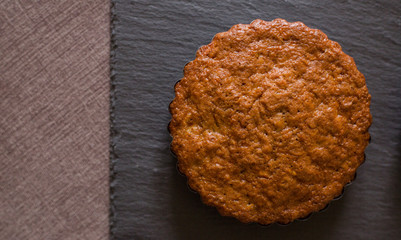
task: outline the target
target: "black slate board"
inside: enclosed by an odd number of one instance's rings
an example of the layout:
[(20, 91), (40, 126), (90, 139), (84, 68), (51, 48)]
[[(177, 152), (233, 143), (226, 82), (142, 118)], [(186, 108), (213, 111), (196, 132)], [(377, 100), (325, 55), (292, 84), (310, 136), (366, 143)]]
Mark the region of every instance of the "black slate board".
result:
[[(114, 171), (111, 194), (112, 202), (112, 236), (116, 239), (401, 239), (401, 43), (401, 1), (395, 1), (187, 1), (114, 0), (112, 64), (113, 103), (112, 160)], [(371, 110), (373, 115), (373, 124), (370, 130), (372, 141), (366, 151), (367, 161), (359, 168), (357, 180), (346, 190), (343, 198), (332, 203), (326, 211), (314, 215), (305, 222), (298, 221), (286, 226), (273, 225), (266, 227), (255, 224), (243, 224), (234, 219), (220, 216), (215, 209), (202, 204), (198, 196), (187, 188), (186, 179), (176, 171), (176, 161), (169, 151), (170, 137), (166, 129), (170, 118), (168, 106), (174, 95), (173, 86), (182, 76), (182, 69), (187, 62), (194, 59), (196, 50), (202, 45), (207, 44), (216, 33), (228, 30), (233, 24), (248, 23), (255, 19), (272, 20), (279, 17), (291, 21), (301, 21), (310, 27), (322, 29), (332, 40), (338, 41), (346, 52), (354, 58), (360, 71), (365, 75), (372, 98)]]

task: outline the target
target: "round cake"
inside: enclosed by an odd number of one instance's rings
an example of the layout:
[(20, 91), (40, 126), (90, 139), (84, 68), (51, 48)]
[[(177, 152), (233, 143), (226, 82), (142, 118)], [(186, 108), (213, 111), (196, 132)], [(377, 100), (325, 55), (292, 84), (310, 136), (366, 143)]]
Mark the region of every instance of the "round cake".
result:
[(218, 33), (209, 44), (198, 49), (195, 59), (184, 67), (184, 76), (175, 86), (175, 98), (169, 106), (172, 117), (169, 127), (173, 140), (170, 147), (177, 157), (179, 170), (187, 176), (189, 186), (199, 193), (204, 203), (216, 207), (221, 215), (234, 217), (243, 222), (257, 222), (261, 224), (280, 223), (285, 224), (320, 210), (341, 193), (345, 185), (353, 180), (357, 169), (364, 160), (364, 151), (369, 141), (368, 129), (371, 123), (370, 98), (364, 76), (358, 71), (353, 59), (342, 51), (338, 43), (330, 40), (319, 30), (309, 28), (300, 22), (290, 23), (280, 18), (270, 22), (256, 20), (249, 24), (238, 24), (226, 32)]

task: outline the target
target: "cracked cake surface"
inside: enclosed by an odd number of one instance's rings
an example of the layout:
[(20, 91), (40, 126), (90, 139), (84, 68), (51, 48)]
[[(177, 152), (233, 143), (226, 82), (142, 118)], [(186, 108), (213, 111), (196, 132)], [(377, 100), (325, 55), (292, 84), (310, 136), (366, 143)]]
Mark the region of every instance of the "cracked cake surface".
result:
[(324, 208), (332, 199), (341, 194), (344, 186), (353, 179), (357, 169), (364, 160), (364, 152), (369, 140), (368, 129), (372, 121), (369, 109), (370, 99), (364, 76), (358, 71), (353, 59), (342, 51), (339, 44), (330, 40), (320, 30), (312, 29), (299, 22), (290, 23), (280, 18), (270, 22), (257, 20), (249, 24), (238, 24), (226, 32), (218, 33), (208, 45), (203, 46), (197, 51), (196, 58), (185, 66), (183, 78), (175, 85), (175, 97), (170, 106), (172, 117), (169, 127), (172, 138), (171, 149), (177, 156), (179, 170), (187, 176), (189, 186), (199, 193), (204, 203), (215, 207), (222, 215), (235, 217), (243, 222), (257, 222), (262, 224), (287, 223)]

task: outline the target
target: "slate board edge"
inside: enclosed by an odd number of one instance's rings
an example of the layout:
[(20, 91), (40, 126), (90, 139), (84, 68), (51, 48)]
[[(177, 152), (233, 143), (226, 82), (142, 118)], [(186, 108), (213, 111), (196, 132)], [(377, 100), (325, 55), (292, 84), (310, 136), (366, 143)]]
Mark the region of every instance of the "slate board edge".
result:
[(110, 2), (110, 57), (109, 61), (110, 67), (110, 131), (109, 148), (110, 164), (109, 162), (110, 170), (109, 174), (110, 194), (109, 226), (109, 239), (115, 239), (115, 225), (116, 215), (114, 201), (115, 195), (115, 191), (114, 187), (116, 183), (115, 182), (115, 170), (114, 168), (118, 158), (114, 150), (116, 143), (117, 130), (114, 128), (115, 124), (115, 116), (114, 112), (116, 99), (115, 96), (115, 75), (114, 67), (116, 59), (115, 58), (115, 51), (117, 47), (116, 42), (114, 29), (116, 24), (115, 4), (116, 3), (112, 0)]
[[(393, 124), (386, 126), (392, 121), (388, 118), (391, 116), (395, 118), (397, 115), (389, 114), (391, 115), (382, 114), (386, 112), (380, 109), (384, 109), (393, 108), (390, 106), (395, 106), (399, 101), (395, 98), (397, 94), (394, 89), (390, 91), (389, 87), (394, 87), (399, 86), (394, 82), (395, 78), (390, 74), (398, 71), (390, 70), (390, 66), (384, 65), (383, 69), (388, 71), (389, 74), (384, 74), (384, 76), (378, 75), (382, 73), (379, 66), (371, 63), (371, 53), (375, 53), (379, 57), (378, 60), (382, 57), (391, 56), (395, 56), (395, 54), (390, 54), (391, 51), (385, 51), (384, 47), (385, 45), (375, 40), (378, 36), (382, 39), (383, 33), (388, 33), (387, 43), (392, 39), (398, 39), (395, 33), (391, 34), (391, 29), (398, 29), (397, 25), (390, 28), (389, 21), (380, 22), (381, 18), (379, 17), (369, 29), (377, 29), (379, 34), (372, 34), (367, 40), (361, 41), (362, 45), (356, 45), (348, 41), (348, 39), (341, 30), (342, 28), (335, 27), (332, 33), (333, 35), (337, 36), (334, 30), (336, 30), (343, 34), (338, 35), (341, 43), (344, 44), (348, 43), (348, 50), (351, 56), (356, 56), (359, 63), (358, 66), (362, 66), (361, 72), (363, 72), (369, 82), (370, 82), (369, 89), (374, 91), (369, 91), (372, 95), (372, 99), (376, 99), (376, 101), (373, 100), (373, 106), (371, 106), (371, 110), (374, 117), (373, 124), (374, 127), (369, 131), (372, 135), (373, 143), (366, 153), (368, 155), (367, 164), (362, 172), (362, 177), (366, 184), (359, 184), (355, 187), (360, 190), (356, 191), (363, 194), (355, 195), (355, 190), (353, 195), (346, 199), (347, 204), (340, 204), (338, 213), (333, 213), (337, 211), (331, 211), (326, 218), (321, 218), (324, 223), (330, 223), (329, 228), (328, 225), (322, 225), (322, 230), (329, 230), (339, 236), (356, 236), (360, 234), (368, 233), (371, 237), (375, 234), (384, 234), (389, 233), (388, 237), (391, 236), (396, 236), (397, 232), (396, 230), (390, 231), (385, 225), (390, 224), (389, 226), (394, 226), (394, 221), (382, 221), (371, 224), (375, 227), (373, 228), (367, 226), (359, 225), (359, 223), (363, 223), (364, 220), (369, 219), (373, 219), (377, 216), (377, 220), (384, 218), (387, 211), (392, 210), (391, 214), (387, 216), (387, 218), (382, 220), (388, 220), (397, 219), (397, 214), (392, 211), (400, 208), (393, 204), (398, 198), (389, 199), (390, 196), (396, 197), (398, 196), (391, 194), (392, 190), (389, 186), (396, 186), (398, 177), (397, 173), (400, 165), (396, 164), (398, 160), (393, 158), (399, 156), (399, 151), (394, 152), (398, 145), (388, 144), (391, 142), (387, 142), (388, 137), (396, 137), (394, 132), (398, 129), (398, 124)], [(130, 212), (123, 218), (126, 212), (121, 209), (120, 203), (125, 203), (129, 200), (136, 199), (130, 194), (125, 200), (120, 189), (124, 190), (123, 184), (128, 176), (132, 181), (132, 173), (126, 172), (119, 173), (120, 166), (127, 167), (125, 163), (126, 158), (119, 154), (118, 160), (115, 164), (115, 173), (116, 179), (114, 183), (114, 206), (116, 207), (114, 210), (114, 232), (115, 238), (119, 238), (121, 236), (133, 236), (135, 232), (140, 232), (138, 236), (155, 236), (158, 234), (152, 234), (152, 228), (147, 228), (142, 231), (135, 231), (131, 224), (138, 224), (137, 220), (140, 215), (136, 215), (134, 212)], [(124, 47), (131, 47), (126, 45), (126, 42), (120, 41), (125, 32), (130, 33), (132, 31), (125, 29), (123, 25), (126, 21), (131, 22), (132, 18), (125, 18), (125, 13), (131, 13), (138, 14), (138, 17), (147, 19), (151, 15), (147, 14), (142, 14), (143, 9), (122, 11), (122, 15), (120, 11), (124, 5), (129, 3), (132, 1), (118, 0), (120, 1), (114, 0), (114, 3), (116, 3), (115, 10), (117, 21), (114, 28), (117, 34), (115, 38), (117, 42), (118, 47), (115, 58), (116, 64), (113, 65), (117, 75), (115, 85), (116, 83), (117, 87), (115, 96), (117, 97), (115, 104), (115, 108), (113, 111), (116, 115), (114, 128), (119, 132), (124, 129), (119, 128), (119, 118), (125, 118), (124, 114), (119, 116), (120, 112), (119, 104), (125, 102), (125, 99), (119, 99), (119, 94), (123, 91), (125, 86), (121, 84), (121, 79), (127, 72), (118, 72), (120, 65), (124, 61), (120, 61), (120, 59), (124, 59), (123, 53), (125, 56), (126, 52), (118, 52)], [(186, 227), (177, 227), (171, 228), (172, 224), (170, 222), (161, 229), (161, 233), (171, 233), (176, 230), (183, 230), (183, 233), (178, 234), (178, 236), (188, 236), (190, 232)], [(350, 225), (342, 224), (344, 223), (341, 219), (346, 220), (348, 215), (353, 216), (353, 214), (358, 214), (353, 217), (359, 217), (359, 211), (363, 209), (362, 216), (366, 217), (360, 221), (347, 221)], [(310, 229), (310, 236), (323, 236), (320, 231), (313, 231), (312, 226), (321, 224), (315, 221), (312, 225), (308, 223), (303, 226), (306, 230)], [(115, 141), (117, 144), (114, 149), (119, 153), (119, 146), (126, 141), (131, 142), (131, 139), (127, 138), (126, 139), (119, 133)], [(271, 236), (281, 236), (287, 231), (279, 230), (274, 227), (274, 229), (267, 233)], [(178, 212), (177, 217), (172, 220), (185, 223), (186, 212)], [(381, 209), (372, 208), (368, 210), (368, 207), (374, 206), (375, 201), (376, 202), (384, 204)], [(373, 51), (366, 51), (366, 53), (360, 53), (364, 50), (364, 45), (369, 46), (374, 46)], [(298, 16), (297, 13), (303, 9), (291, 9), (288, 10), (291, 14), (295, 12), (294, 16)], [(242, 232), (247, 232), (240, 226), (241, 229), (235, 232), (239, 236), (243, 236)], [(178, 181), (175, 177), (173, 180), (169, 179), (172, 187), (177, 184)], [(350, 11), (348, 15), (349, 19), (344, 19), (345, 22), (351, 19), (358, 20), (358, 17), (351, 18), (350, 14), (355, 12)], [(381, 172), (392, 174), (385, 177), (380, 174), (377, 167), (380, 167)], [(211, 230), (213, 233), (222, 234), (220, 230), (215, 227)], [(180, 202), (189, 205), (188, 201), (183, 201), (180, 194), (177, 198)], [(387, 133), (383, 133), (390, 128), (391, 125), (393, 134)], [(264, 232), (256, 229), (257, 233), (264, 237)], [(386, 159), (383, 157), (388, 157), (393, 162), (380, 161)], [(354, 199), (363, 201), (361, 203), (353, 204)], [(388, 79), (388, 81), (383, 81), (383, 83), (378, 83), (374, 80), (384, 80)], [(379, 180), (386, 180), (383, 183), (376, 181), (375, 177)], [(146, 3), (145, 1), (136, 0), (133, 2)], [(374, 49), (383, 50), (383, 54), (381, 54)], [(171, 100), (171, 96), (167, 94), (166, 100)], [(355, 39), (359, 39), (362, 36), (354, 35)], [(388, 143), (384, 147), (380, 146), (383, 142)], [(398, 49), (397, 45), (389, 44), (395, 48), (393, 49)], [(399, 132), (397, 133), (397, 141), (399, 145)], [(297, 225), (293, 228), (296, 230), (301, 227)], [(133, 210), (137, 209), (135, 205), (131, 205)], [(172, 193), (182, 194), (182, 192), (175, 191)], [(309, 20), (313, 21), (313, 13), (309, 19)], [(382, 120), (383, 121), (388, 124), (385, 125), (381, 125)], [(156, 156), (161, 156), (168, 153), (161, 153)], [(348, 207), (354, 207), (357, 206), (350, 211), (349, 211)], [(177, 207), (172, 202), (170, 207)], [(195, 227), (196, 233), (202, 233), (202, 231), (198, 231)], [(154, 52), (148, 50), (143, 52), (145, 53)], [(380, 165), (381, 162), (388, 162), (384, 165)], [(293, 20), (303, 19), (302, 16)], [(183, 179), (182, 179), (179, 184), (185, 183)], [(173, 5), (167, 5), (168, 10)], [(371, 13), (370, 8), (366, 8), (367, 11)], [(160, 164), (155, 167), (165, 166), (165, 164), (161, 165)], [(394, 164), (398, 168), (396, 169), (392, 168)], [(151, 77), (160, 76), (157, 74), (155, 75), (151, 75)], [(163, 45), (163, 49), (169, 47), (164, 45)], [(184, 61), (179, 67), (185, 65)], [(389, 201), (382, 202), (385, 198)], [(222, 227), (225, 227), (226, 222), (224, 222)], [(277, 4), (277, 10), (281, 9)], [(341, 225), (343, 229), (336, 227)], [(353, 185), (349, 190), (354, 189)], [(162, 5), (156, 3), (155, 6)], [(360, 4), (356, 4), (356, 7), (360, 6)], [(380, 4), (375, 6), (380, 8)], [(375, 13), (370, 15), (375, 17)], [(383, 103), (387, 104), (387, 108), (383, 104)], [(140, 198), (140, 194), (135, 196)], [(190, 223), (189, 227), (194, 227)], [(281, 13), (288, 12), (283, 10)], [(187, 19), (189, 16), (183, 16)], [(181, 57), (177, 60), (183, 60)], [(144, 220), (153, 220), (151, 218)], [(293, 236), (291, 234), (284, 236)], [(164, 119), (167, 124), (168, 120)], [(157, 136), (161, 137), (162, 133)], [(356, 25), (360, 22), (356, 21)], [(376, 192), (382, 193), (378, 195)], [(325, 25), (324, 20), (322, 25)], [(129, 45), (133, 43), (132, 42), (127, 44)], [(172, 189), (168, 188), (169, 192)], [(364, 222), (369, 224), (369, 221)], [(228, 19), (225, 23), (229, 22)], [(141, 62), (138, 63), (142, 66)], [(126, 7), (132, 7), (131, 5)], [(320, 7), (316, 7), (317, 10)], [(354, 8), (350, 8), (351, 11)], [(176, 77), (177, 80), (180, 77)], [(170, 84), (172, 87), (173, 83)], [(355, 4), (350, 4), (354, 6)], [(330, 14), (326, 16), (331, 16)], [(184, 58), (186, 60), (190, 60), (185, 58)], [(332, 216), (334, 220), (331, 219)], [(353, 230), (349, 232), (348, 230)]]

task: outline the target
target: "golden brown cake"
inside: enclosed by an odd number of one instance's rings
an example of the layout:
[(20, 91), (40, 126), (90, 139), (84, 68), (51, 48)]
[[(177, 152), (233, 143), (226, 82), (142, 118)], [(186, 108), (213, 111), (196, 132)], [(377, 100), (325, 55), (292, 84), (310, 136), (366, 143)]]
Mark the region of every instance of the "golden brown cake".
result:
[(369, 140), (368, 129), (371, 123), (370, 98), (364, 76), (358, 71), (353, 59), (342, 51), (339, 44), (330, 40), (321, 31), (309, 28), (300, 22), (290, 23), (280, 19), (269, 22), (257, 20), (248, 25), (241, 24), (233, 26), (229, 31), (217, 34), (209, 44), (200, 48), (194, 60), (185, 66), (183, 79), (175, 85), (175, 98), (169, 106), (172, 117), (169, 127), (173, 140), (170, 148), (177, 155), (179, 170), (187, 176), (190, 187), (199, 193), (204, 203), (216, 207), (222, 215), (232, 216), (243, 222), (257, 222), (262, 224), (287, 223), (324, 208), (333, 198), (341, 194), (343, 187), (354, 178), (357, 169), (364, 160), (364, 152)]

